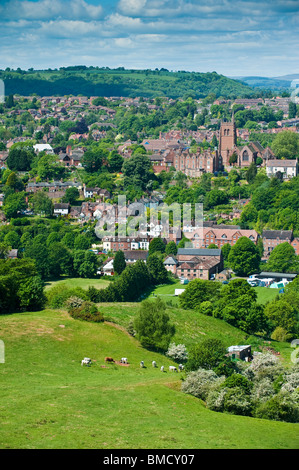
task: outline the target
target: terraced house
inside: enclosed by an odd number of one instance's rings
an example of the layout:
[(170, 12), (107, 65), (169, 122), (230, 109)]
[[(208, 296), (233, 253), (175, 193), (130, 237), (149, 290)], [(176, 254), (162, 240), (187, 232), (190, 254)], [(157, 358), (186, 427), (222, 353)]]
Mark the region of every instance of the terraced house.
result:
[(215, 275), (223, 270), (223, 258), (221, 249), (208, 249), (185, 248), (181, 249), (178, 249), (177, 255), (168, 257), (164, 262), (164, 265), (166, 269), (179, 277), (192, 280), (197, 278), (200, 279), (209, 280), (214, 273)]
[(254, 230), (244, 230), (237, 226), (220, 225), (213, 227), (205, 227), (199, 228), (184, 235), (189, 238), (192, 243), (194, 248), (208, 248), (209, 245), (214, 244), (218, 246), (218, 248), (222, 248), (223, 245), (228, 244), (233, 245), (237, 242), (239, 238), (244, 237), (244, 236), (248, 238), (256, 244), (258, 240), (259, 234)]

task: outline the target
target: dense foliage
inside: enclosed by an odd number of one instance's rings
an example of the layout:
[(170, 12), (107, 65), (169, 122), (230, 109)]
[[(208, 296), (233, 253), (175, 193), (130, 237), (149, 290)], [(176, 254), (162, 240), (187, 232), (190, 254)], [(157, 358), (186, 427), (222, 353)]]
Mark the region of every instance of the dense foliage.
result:
[(116, 69), (93, 67), (78, 68), (74, 67), (62, 67), (58, 70), (38, 71), (12, 71), (0, 72), (0, 78), (4, 81), (7, 94), (16, 93), (26, 96), (36, 93), (42, 96), (55, 95), (64, 95), (68, 94), (90, 96), (142, 96), (146, 97), (165, 96), (176, 98), (189, 94), (197, 98), (206, 97), (209, 93), (213, 93), (217, 96), (251, 96), (255, 94), (250, 87), (237, 81), (225, 77), (214, 72), (210, 73), (170, 72), (166, 70), (126, 70), (122, 68)]

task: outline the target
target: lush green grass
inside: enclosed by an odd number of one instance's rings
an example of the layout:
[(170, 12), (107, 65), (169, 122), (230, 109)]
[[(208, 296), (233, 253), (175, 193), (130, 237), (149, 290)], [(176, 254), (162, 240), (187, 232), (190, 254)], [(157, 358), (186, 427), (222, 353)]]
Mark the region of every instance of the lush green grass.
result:
[(256, 290), (257, 294), (257, 302), (263, 304), (268, 303), (266, 302), (274, 300), (277, 295), (279, 295), (279, 291), (280, 289), (269, 288), (265, 287), (255, 287), (254, 289)]
[(106, 288), (109, 284), (109, 282), (110, 281), (97, 278), (70, 278), (66, 277), (66, 278), (56, 280), (47, 282), (45, 287), (46, 289), (47, 290), (54, 286), (62, 284), (66, 286), (66, 288), (73, 288), (80, 287), (84, 289), (88, 289), (88, 287), (92, 287), (92, 286), (98, 289)]
[[(187, 348), (194, 344), (202, 341), (208, 337), (221, 339), (227, 347), (234, 344), (245, 344), (248, 336), (244, 333), (221, 320), (211, 317), (209, 317), (192, 310), (184, 310), (175, 306), (167, 309), (171, 322), (175, 324), (176, 328), (176, 333), (173, 340), (176, 344), (180, 343), (184, 343)], [(126, 329), (129, 323), (135, 316), (140, 306), (138, 303), (118, 303), (112, 304), (106, 303), (98, 304), (101, 313), (102, 311), (105, 318), (120, 325)]]
[[(284, 343), (273, 341), (266, 341), (262, 338), (258, 336), (249, 335), (234, 327), (222, 320), (207, 316), (193, 310), (185, 310), (175, 306), (168, 305), (167, 313), (170, 315), (171, 322), (175, 324), (176, 332), (172, 341), (177, 344), (182, 343), (189, 349), (195, 344), (203, 341), (208, 338), (213, 338), (221, 340), (226, 347), (233, 345), (251, 344), (252, 350), (263, 352), (266, 348), (270, 348), (279, 352), (283, 361), (288, 366), (291, 362), (291, 357), (292, 349), (289, 343)], [(140, 303), (98, 303), (99, 310), (103, 313), (106, 320), (121, 326), (122, 328), (127, 329), (131, 320), (133, 320), (140, 307)], [(153, 296), (149, 298), (154, 300)]]
[[(151, 297), (159, 295), (165, 300), (171, 299), (175, 305), (178, 305), (178, 296), (175, 296), (175, 289), (184, 289), (188, 286), (181, 284), (179, 280), (175, 280), (171, 283), (162, 285), (150, 289), (146, 292), (145, 297)], [(279, 292), (279, 289), (272, 289), (265, 287), (255, 287), (257, 294), (257, 302), (263, 304), (267, 302), (275, 299)], [(216, 281), (210, 281), (213, 282), (218, 282)]]
[[(166, 366), (173, 363), (163, 356), (144, 350), (134, 338), (109, 324), (93, 324), (71, 319), (66, 312), (46, 310), (41, 312), (8, 315), (0, 317), (0, 336), (5, 344), (6, 362), (0, 365), (0, 390), (1, 396), (0, 409), (1, 423), (0, 448), (46, 448), (169, 449), (242, 448), (283, 449), (299, 447), (298, 424), (283, 423), (218, 413), (208, 410), (198, 399), (180, 392), (180, 375), (153, 369), (150, 364), (153, 359)], [(130, 366), (111, 365), (104, 367), (104, 356), (112, 356), (116, 360), (125, 355), (129, 360)], [(80, 362), (87, 355), (93, 362), (91, 367), (81, 367)], [(144, 360), (147, 367), (141, 370), (139, 366), (140, 360)], [(122, 308), (131, 309), (130, 304)]]

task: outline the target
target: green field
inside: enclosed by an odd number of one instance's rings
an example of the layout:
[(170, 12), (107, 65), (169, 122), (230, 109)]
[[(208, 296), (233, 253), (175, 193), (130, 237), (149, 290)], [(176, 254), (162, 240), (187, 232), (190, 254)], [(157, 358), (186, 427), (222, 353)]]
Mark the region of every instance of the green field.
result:
[(98, 289), (101, 289), (106, 287), (109, 285), (109, 281), (98, 278), (91, 278), (93, 279), (85, 278), (67, 278), (63, 279), (62, 279), (51, 281), (46, 282), (45, 290), (46, 289), (47, 290), (54, 286), (62, 284), (63, 285), (67, 287), (65, 288), (75, 288), (80, 287), (84, 289), (88, 289), (88, 287), (94, 287)]
[[(175, 289), (185, 289), (188, 285), (182, 285), (179, 280), (174, 280), (171, 284), (167, 284), (159, 286), (155, 288), (150, 289), (146, 294), (147, 297), (153, 297), (154, 295), (158, 295), (166, 301), (168, 298), (173, 300), (174, 304), (178, 304), (178, 297), (174, 297)], [(254, 287), (257, 294), (257, 302), (263, 304), (267, 302), (275, 299), (279, 292), (279, 289), (272, 289), (265, 287)]]
[[(299, 448), (299, 425), (217, 413), (208, 410), (200, 400), (180, 392), (180, 375), (151, 368), (151, 361), (155, 360), (166, 367), (173, 362), (164, 356), (143, 349), (137, 340), (121, 329), (108, 323), (94, 324), (72, 319), (65, 311), (44, 310), (40, 312), (2, 315), (0, 319), (0, 336), (5, 345), (5, 363), (0, 364), (0, 384), (1, 398), (0, 407), (1, 425), (0, 448), (44, 449), (75, 448), (124, 449), (233, 449), (243, 448), (282, 449)], [(186, 311), (185, 328), (176, 339), (182, 339), (194, 325), (193, 321), (199, 323), (194, 335), (215, 335), (228, 334), (223, 323), (215, 319), (192, 318), (192, 313)], [(129, 315), (134, 309), (132, 304), (102, 304), (102, 310), (116, 316)], [(130, 366), (113, 365), (105, 366), (104, 356), (111, 356), (117, 360), (124, 356), (129, 358)], [(81, 367), (80, 362), (86, 356), (92, 359), (92, 367)], [(172, 313), (178, 324), (182, 324), (182, 314), (174, 309)], [(232, 337), (243, 339), (239, 331), (231, 328)], [(142, 359), (147, 367), (141, 370), (139, 364)]]

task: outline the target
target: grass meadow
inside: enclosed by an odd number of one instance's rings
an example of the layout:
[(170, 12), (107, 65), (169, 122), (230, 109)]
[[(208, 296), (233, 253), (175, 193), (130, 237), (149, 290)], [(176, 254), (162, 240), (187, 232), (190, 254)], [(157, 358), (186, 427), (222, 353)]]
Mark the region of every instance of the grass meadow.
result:
[[(1, 449), (93, 449), (287, 449), (299, 447), (299, 425), (217, 413), (207, 409), (201, 401), (180, 391), (182, 373), (177, 374), (169, 372), (168, 365), (175, 363), (163, 355), (143, 349), (137, 340), (121, 327), (136, 311), (138, 304), (101, 304), (101, 308), (108, 320), (118, 320), (118, 325), (109, 322), (94, 324), (72, 319), (64, 310), (49, 310), (2, 315), (0, 319), (0, 337), (5, 343), (5, 363), (0, 363), (0, 412), (1, 422), (0, 445)], [(245, 340), (244, 334), (216, 319), (203, 318), (191, 312), (182, 312), (177, 309), (169, 309), (172, 319), (178, 323), (177, 341), (181, 341), (190, 337), (189, 344), (203, 336), (228, 337), (232, 342)], [(107, 355), (117, 360), (124, 356), (128, 357), (130, 366), (108, 365), (103, 361)], [(83, 357), (91, 357), (92, 367), (82, 367), (80, 362)], [(156, 360), (158, 368), (152, 369), (151, 360)], [(163, 364), (167, 370), (162, 374), (159, 367)], [(142, 370), (139, 365), (142, 359), (146, 364)]]

